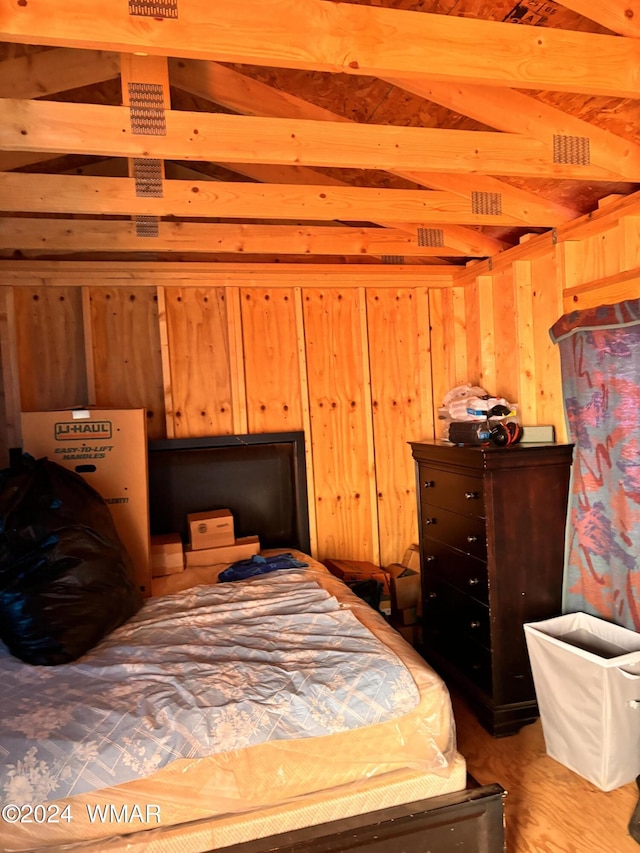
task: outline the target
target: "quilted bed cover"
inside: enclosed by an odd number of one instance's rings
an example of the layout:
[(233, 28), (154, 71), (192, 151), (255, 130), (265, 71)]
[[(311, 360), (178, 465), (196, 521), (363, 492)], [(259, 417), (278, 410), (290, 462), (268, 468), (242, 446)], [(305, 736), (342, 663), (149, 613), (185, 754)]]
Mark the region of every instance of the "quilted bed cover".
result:
[[(0, 728), (3, 805), (44, 804), (33, 823), (3, 822), (2, 850), (31, 850), (122, 835), (154, 835), (166, 827), (290, 802), (312, 793), (354, 785), (401, 769), (447, 777), (456, 758), (455, 735), (447, 690), (439, 679), (386, 623), (313, 559), (299, 555), (310, 567), (279, 571), (245, 581), (199, 586), (147, 602), (143, 610), (76, 663), (57, 667), (29, 667), (3, 653), (0, 657), (1, 687), (4, 713)], [(399, 638), (403, 661), (390, 641), (386, 632)]]

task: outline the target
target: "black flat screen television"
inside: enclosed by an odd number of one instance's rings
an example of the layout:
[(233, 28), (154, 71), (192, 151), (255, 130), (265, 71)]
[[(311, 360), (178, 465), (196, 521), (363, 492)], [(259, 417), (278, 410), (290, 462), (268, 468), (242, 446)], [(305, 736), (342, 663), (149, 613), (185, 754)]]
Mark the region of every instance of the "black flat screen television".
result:
[(291, 547), (309, 553), (310, 547), (304, 437), (303, 432), (257, 434), (149, 441), (148, 457), (149, 473), (150, 525), (152, 534), (179, 532), (187, 542), (187, 513), (227, 508), (233, 514), (236, 538), (258, 534), (262, 547)]

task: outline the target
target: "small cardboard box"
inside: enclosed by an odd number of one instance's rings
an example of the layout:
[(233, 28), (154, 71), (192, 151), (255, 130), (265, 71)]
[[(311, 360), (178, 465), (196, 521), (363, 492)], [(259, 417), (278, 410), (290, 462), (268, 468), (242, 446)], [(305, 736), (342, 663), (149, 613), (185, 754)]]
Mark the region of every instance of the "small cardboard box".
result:
[(146, 413), (144, 409), (91, 409), (80, 409), (22, 413), (23, 450), (36, 458), (45, 457), (81, 475), (102, 497), (109, 507), (119, 536), (130, 556), (134, 567), (135, 581), (145, 596), (151, 595), (150, 542), (147, 457)]
[(260, 552), (259, 536), (248, 536), (235, 540), (234, 544), (215, 548), (201, 549), (194, 550), (188, 546), (185, 550), (185, 568), (205, 567), (226, 563), (232, 563), (239, 560), (248, 559)]
[(202, 550), (234, 545), (235, 541), (233, 517), (229, 509), (214, 510), (187, 514), (191, 550)]
[(184, 570), (184, 557), (182, 541), (179, 533), (156, 535), (151, 537), (151, 565), (152, 577), (158, 577), (176, 573)]
[(402, 561), (402, 564), (408, 568), (419, 573), (421, 570), (420, 555), (419, 546), (415, 544), (411, 544), (407, 549), (404, 554)]
[(397, 563), (388, 566), (387, 570), (390, 576), (390, 591), (392, 611), (400, 611), (409, 608), (416, 608), (420, 597), (420, 574), (405, 566)]
[(331, 573), (342, 580), (347, 584), (373, 579), (379, 581), (382, 585), (382, 590), (381, 594), (384, 596), (389, 594), (389, 577), (386, 571), (378, 565), (365, 561), (339, 560), (327, 559), (323, 563)]

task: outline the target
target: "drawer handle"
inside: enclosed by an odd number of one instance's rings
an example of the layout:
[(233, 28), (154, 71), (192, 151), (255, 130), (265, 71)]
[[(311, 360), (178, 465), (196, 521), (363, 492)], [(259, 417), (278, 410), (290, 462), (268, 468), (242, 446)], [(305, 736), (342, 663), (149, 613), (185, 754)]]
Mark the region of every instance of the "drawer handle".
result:
[(425, 561), (427, 562), (431, 562), (435, 561), (436, 557), (433, 555), (428, 555), (425, 557)]
[(476, 491), (466, 491), (464, 497), (465, 495), (465, 499), (469, 500), (478, 499), (480, 494)]
[(435, 487), (435, 482), (432, 480), (428, 480), (423, 483), (424, 488), (431, 488)]
[(478, 578), (470, 578), (468, 579), (468, 583), (470, 586), (474, 586), (479, 584), (480, 582)]
[(429, 592), (427, 597), (431, 600), (436, 599), (437, 597), (437, 593), (433, 592)]
[(470, 623), (470, 628), (475, 629), (480, 628), (481, 624), (479, 620), (472, 620)]
[(425, 521), (425, 525), (432, 525), (436, 523), (436, 518), (434, 517), (430, 517), (432, 518), (426, 518)]
[(477, 542), (478, 540), (478, 536), (476, 535), (471, 534), (466, 537), (466, 539), (467, 543), (472, 544)]

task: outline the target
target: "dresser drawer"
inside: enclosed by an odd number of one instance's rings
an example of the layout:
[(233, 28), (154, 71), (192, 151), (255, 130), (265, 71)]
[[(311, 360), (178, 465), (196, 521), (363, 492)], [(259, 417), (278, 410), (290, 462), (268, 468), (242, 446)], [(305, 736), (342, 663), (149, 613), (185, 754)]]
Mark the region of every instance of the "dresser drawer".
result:
[(453, 550), (446, 545), (436, 540), (425, 538), (423, 542), (423, 556), (425, 576), (436, 575), (451, 585), (472, 596), (484, 604), (488, 604), (488, 570), (486, 562)]
[(422, 505), (421, 519), (423, 536), (437, 540), (467, 554), (482, 560), (486, 559), (487, 554), (486, 531), (485, 523), (483, 519), (458, 514), (431, 504), (426, 503)]
[(455, 588), (436, 576), (426, 577), (423, 586), (424, 591), (423, 610), (426, 626), (432, 618), (437, 624), (446, 624), (449, 634), (472, 640), (489, 649), (491, 645), (490, 616), (488, 607), (477, 600)]
[(441, 621), (429, 619), (424, 626), (424, 640), (427, 652), (431, 649), (440, 657), (445, 659), (488, 695), (492, 695), (493, 687), (493, 680), (492, 659), (490, 651), (466, 637), (461, 636), (452, 632), (449, 625)]
[(428, 503), (462, 514), (485, 518), (485, 513), (483, 482), (481, 478), (442, 470), (423, 465), (419, 466), (420, 480), (421, 504)]

